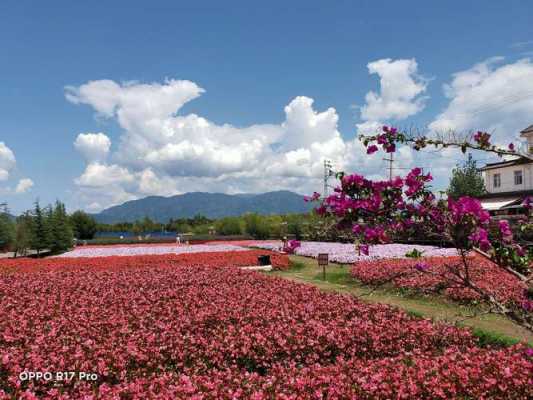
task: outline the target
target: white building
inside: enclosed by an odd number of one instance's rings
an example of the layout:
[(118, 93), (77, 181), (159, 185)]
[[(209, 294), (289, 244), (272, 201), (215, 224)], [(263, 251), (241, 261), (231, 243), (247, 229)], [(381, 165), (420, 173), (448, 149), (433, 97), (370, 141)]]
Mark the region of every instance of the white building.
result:
[(508, 215), (519, 214), (522, 208), (521, 205), (526, 196), (533, 196), (533, 125), (532, 125), (520, 132), (522, 138), (527, 139), (527, 150), (523, 152), (519, 152), (519, 156), (515, 159), (494, 163), (489, 163), (480, 169), (484, 178), (487, 194), (480, 198), (483, 207), (494, 215)]

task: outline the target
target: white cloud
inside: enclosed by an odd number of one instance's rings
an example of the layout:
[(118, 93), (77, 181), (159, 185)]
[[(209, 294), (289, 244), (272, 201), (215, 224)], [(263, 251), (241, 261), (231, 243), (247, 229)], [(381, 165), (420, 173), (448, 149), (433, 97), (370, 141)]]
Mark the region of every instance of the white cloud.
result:
[(88, 162), (101, 161), (105, 160), (110, 150), (111, 142), (109, 138), (104, 133), (82, 133), (77, 136), (73, 146), (81, 153)]
[[(380, 92), (370, 91), (365, 96), (366, 103), (360, 108), (362, 122), (356, 125), (357, 136), (364, 135), (374, 135), (381, 130), (383, 125), (394, 125), (393, 121), (401, 120), (414, 115), (423, 110), (428, 97), (423, 95), (426, 90), (428, 80), (419, 74), (416, 59), (402, 59), (394, 60), (387, 58), (370, 62), (367, 66), (370, 74), (377, 74), (380, 79)], [(387, 168), (388, 164), (378, 155), (366, 157), (366, 148), (360, 143), (351, 143), (348, 160), (349, 165), (356, 163), (361, 164), (372, 179), (381, 179), (388, 178)], [(401, 146), (395, 154), (394, 175), (403, 175), (405, 169), (412, 167), (417, 156), (413, 150), (406, 146)]]
[(369, 91), (365, 97), (366, 103), (361, 109), (361, 119), (368, 121), (376, 121), (392, 119), (401, 120), (413, 115), (424, 109), (426, 98), (420, 95), (425, 92), (428, 81), (418, 74), (418, 66), (415, 59), (401, 59), (397, 60), (385, 59), (381, 59), (367, 64), (370, 74), (377, 74), (380, 78), (380, 92)]
[(123, 127), (127, 129), (141, 129), (152, 133), (151, 122), (155, 119), (161, 119), (173, 115), (186, 103), (201, 95), (205, 91), (190, 80), (166, 80), (163, 85), (158, 83), (146, 84), (131, 82), (120, 85), (110, 80), (100, 80), (89, 82), (79, 87), (66, 86), (66, 98), (75, 104), (89, 104), (99, 113), (107, 117), (116, 116)]
[(493, 134), (495, 142), (504, 145), (517, 140), (520, 131), (533, 123), (533, 65), (529, 59), (524, 59), (513, 63), (503, 64), (503, 57), (494, 57), (463, 71), (454, 74), (450, 83), (444, 85), (444, 91), (450, 102), (446, 108), (430, 125), (430, 129), (434, 131), (450, 131), (467, 132), (473, 130), (482, 130)]
[(177, 189), (175, 180), (169, 177), (165, 177), (161, 178), (154, 173), (153, 169), (148, 168), (138, 173), (138, 190), (140, 194), (149, 195), (157, 194), (158, 195), (163, 195), (167, 196), (172, 195), (179, 193), (178, 189)]
[(97, 81), (91, 81), (86, 84), (82, 85), (78, 88), (70, 86), (65, 87), (65, 95), (68, 100), (75, 104), (91, 104), (96, 111), (108, 117), (112, 116), (118, 103), (121, 87), (113, 81), (107, 80), (101, 80)]
[(106, 187), (110, 185), (119, 185), (132, 183), (134, 181), (135, 177), (125, 168), (115, 164), (110, 165), (94, 162), (89, 164), (83, 174), (75, 180), (75, 183), (82, 186), (97, 188)]
[(103, 208), (101, 204), (97, 202), (92, 202), (86, 206), (86, 210), (90, 212), (98, 212), (102, 210)]
[(82, 208), (90, 212), (98, 212), (110, 206), (123, 203), (127, 201), (139, 198), (138, 196), (129, 192), (118, 184), (109, 184), (111, 185), (101, 187), (87, 186), (79, 186), (72, 201), (71, 209), (78, 209)]
[(15, 156), (11, 149), (3, 142), (0, 142), (0, 181), (4, 181), (8, 179), (10, 171), (15, 167), (16, 161)]
[(24, 179), (20, 179), (16, 187), (15, 192), (18, 194), (26, 193), (28, 191), (34, 186), (34, 183), (31, 179), (27, 178), (22, 178)]
[[(13, 152), (4, 142), (0, 142), (0, 182), (6, 182), (13, 178), (12, 174), (17, 164), (15, 156)], [(0, 194), (6, 195), (21, 194), (28, 192), (34, 184), (32, 180), (28, 178), (24, 178), (19, 180), (14, 190), (12, 186), (0, 186)]]
[[(295, 97), (284, 108), (285, 115), (281, 122), (240, 127), (229, 124), (218, 124), (201, 115), (180, 113), (185, 104), (203, 94), (204, 90), (194, 82), (178, 80), (147, 84), (135, 82), (118, 83), (108, 79), (66, 88), (66, 97), (70, 102), (92, 106), (98, 116), (116, 120), (123, 131), (112, 152), (110, 139), (103, 133), (79, 134), (74, 145), (88, 162), (84, 173), (76, 179), (79, 204), (93, 211), (128, 200), (151, 195), (169, 195), (193, 191), (207, 191), (232, 193), (268, 191), (275, 189), (287, 189), (303, 192), (320, 190), (324, 158), (331, 159), (338, 169), (379, 177), (387, 176), (387, 165), (381, 156), (368, 157), (357, 136), (343, 137), (338, 130), (338, 114), (334, 108), (316, 109), (312, 98), (301, 96)], [(448, 107), (429, 125), (432, 130), (484, 130), (494, 133), (497, 141), (506, 144), (515, 138), (520, 130), (532, 123), (530, 111), (533, 107), (533, 64), (527, 59), (504, 65), (502, 57), (495, 57), (453, 75), (451, 81), (442, 88), (449, 101)], [(357, 134), (374, 134), (385, 124), (391, 124), (414, 115), (425, 107), (427, 80), (420, 75), (415, 59), (381, 59), (368, 64), (368, 73), (379, 76), (379, 89), (367, 93), (361, 112), (361, 121), (356, 126)], [(395, 155), (395, 168), (409, 168), (415, 164), (429, 167), (434, 174), (442, 176), (440, 187), (454, 164), (463, 156), (452, 148), (438, 153), (416, 153), (403, 146)], [(394, 170), (399, 174), (405, 170)]]
[(302, 96), (298, 96), (291, 101), (285, 108), (286, 120), (282, 125), (283, 131), (283, 139), (284, 148), (290, 150), (294, 150), (312, 145), (314, 143), (321, 143), (329, 141), (333, 137), (341, 137), (337, 130), (338, 116), (334, 108), (329, 108), (325, 111), (319, 113), (313, 109), (314, 100), (308, 97)]
[(317, 188), (311, 180), (320, 178), (324, 156), (340, 161), (345, 158), (346, 144), (337, 129), (338, 116), (333, 107), (321, 113), (313, 109), (313, 100), (303, 96), (297, 97), (285, 107), (286, 119), (280, 124), (267, 124), (238, 127), (228, 124), (218, 125), (197, 114), (177, 115), (177, 111), (187, 102), (204, 92), (193, 82), (169, 80), (162, 84), (119, 84), (112, 81), (93, 81), (79, 87), (66, 88), (67, 99), (75, 104), (83, 103), (91, 105), (96, 112), (109, 118), (116, 118), (123, 131), (117, 151), (111, 154), (112, 163), (105, 162), (111, 143), (105, 134), (80, 134), (74, 144), (88, 161), (87, 169), (75, 181), (86, 198), (86, 204), (98, 203), (103, 206), (150, 194), (166, 195), (195, 190), (234, 192), (267, 190), (284, 187), (284, 181), (294, 177), (300, 182), (298, 187), (293, 187), (294, 181), (285, 187), (306, 192)]
[[(79, 202), (93, 210), (148, 195), (169, 195), (193, 191), (207, 191), (232, 193), (269, 191), (275, 189), (289, 189), (304, 193), (320, 190), (324, 159), (330, 159), (338, 169), (376, 174), (382, 172), (382, 162), (380, 157), (368, 158), (358, 137), (343, 138), (338, 130), (338, 115), (335, 109), (315, 110), (313, 98), (297, 96), (284, 107), (285, 117), (281, 123), (261, 124), (239, 127), (229, 124), (217, 124), (202, 116), (194, 114), (178, 114), (184, 104), (200, 96), (205, 91), (191, 81), (168, 80), (163, 83), (144, 84), (133, 82), (122, 84), (107, 80), (89, 82), (79, 87), (66, 87), (66, 98), (74, 104), (89, 104), (98, 115), (115, 119), (123, 130), (114, 152), (110, 153), (111, 143), (105, 134), (80, 134), (74, 145), (84, 155), (88, 164), (83, 174), (74, 181), (79, 187)], [(388, 59), (369, 64), (369, 71), (380, 75), (382, 88), (379, 95), (368, 95), (369, 103), (364, 108), (366, 117), (374, 114), (388, 118), (403, 118), (416, 112), (423, 106), (423, 99), (419, 96), (425, 89), (425, 83), (417, 73), (415, 60), (392, 61)], [(366, 120), (358, 128), (380, 127), (379, 122)], [(374, 110), (379, 102), (389, 111), (378, 113)], [(400, 156), (409, 163), (410, 154)], [(401, 90), (396, 96), (393, 90)]]
[[(494, 143), (504, 146), (511, 142), (519, 143), (519, 131), (533, 123), (531, 112), (533, 108), (533, 64), (527, 59), (504, 65), (504, 57), (492, 57), (465, 70), (453, 74), (450, 82), (443, 85), (444, 94), (449, 100), (447, 107), (429, 125), (429, 130), (433, 133), (439, 133), (446, 134), (450, 132), (454, 132), (460, 135), (479, 130), (486, 131), (492, 134)], [(458, 149), (449, 148), (439, 151), (431, 150), (430, 154), (424, 152), (417, 158), (421, 163), (430, 167), (442, 187), (451, 170), (455, 165), (464, 161), (465, 157)], [(484, 159), (493, 157), (485, 154)], [(495, 161), (499, 160), (494, 156)]]

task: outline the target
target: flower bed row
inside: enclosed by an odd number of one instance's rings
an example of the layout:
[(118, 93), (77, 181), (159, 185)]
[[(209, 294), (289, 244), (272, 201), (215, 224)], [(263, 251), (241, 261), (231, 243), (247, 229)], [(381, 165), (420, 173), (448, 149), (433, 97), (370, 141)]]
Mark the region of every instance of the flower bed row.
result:
[(64, 269), (71, 271), (77, 271), (78, 269), (105, 270), (111, 266), (134, 268), (166, 265), (170, 267), (188, 266), (195, 267), (230, 267), (253, 266), (258, 264), (258, 257), (262, 255), (270, 255), (273, 268), (278, 269), (288, 269), (290, 261), (287, 255), (264, 250), (253, 250), (245, 249), (241, 251), (230, 252), (232, 251), (215, 252), (153, 255), (141, 255), (133, 257), (118, 256), (81, 258), (58, 258), (30, 259), (26, 258), (18, 259), (6, 259), (0, 260), (0, 273), (5, 272), (27, 272), (60, 271)]
[(165, 244), (163, 245), (159, 244), (157, 245), (133, 245), (111, 246), (96, 246), (78, 247), (69, 252), (64, 253), (57, 257), (75, 258), (84, 257), (126, 256), (150, 255), (165, 254), (184, 254), (195, 253), (218, 252), (229, 252), (244, 251), (249, 250), (245, 247), (229, 244), (216, 244), (208, 245), (204, 244), (192, 245)]
[[(369, 246), (369, 255), (358, 254), (354, 244), (339, 243), (331, 242), (301, 242), (300, 247), (296, 248), (295, 254), (310, 257), (316, 258), (319, 253), (328, 253), (330, 261), (341, 263), (352, 263), (363, 260), (371, 260), (385, 258), (405, 258), (406, 253), (413, 251), (415, 249), (422, 251), (424, 256), (450, 256), (457, 255), (457, 250), (448, 248), (441, 248), (433, 246), (397, 244), (389, 244)], [(272, 242), (258, 243), (253, 246), (274, 250), (281, 248), (281, 242), (276, 243)]]
[(221, 240), (215, 241), (206, 241), (205, 244), (210, 245), (219, 245), (217, 244), (231, 245), (247, 247), (257, 247), (269, 249), (271, 247), (277, 247), (281, 246), (281, 242), (278, 240), (229, 240), (225, 241)]
[[(443, 285), (445, 280), (441, 274), (447, 277), (454, 277), (448, 269), (461, 264), (460, 257), (428, 257), (421, 260), (411, 259), (397, 259), (362, 261), (355, 263), (352, 267), (351, 272), (352, 276), (366, 284), (380, 284), (388, 282), (399, 288), (406, 288), (424, 292), (442, 292), (451, 299), (468, 302), (479, 299), (478, 293), (468, 288), (460, 287), (450, 288)], [(469, 257), (469, 270), (473, 283), (493, 294), (499, 301), (520, 303), (524, 298), (524, 292), (525, 286), (514, 276), (504, 271), (489, 260), (479, 255)], [(419, 267), (423, 263), (423, 268)]]
[[(353, 398), (376, 399), (403, 398), (431, 399), (474, 398), (528, 399), (533, 395), (531, 354), (522, 345), (504, 349), (479, 348), (469, 331), (416, 318), (385, 305), (363, 303), (351, 296), (321, 292), (317, 288), (230, 267), (198, 264), (191, 259), (212, 254), (187, 255), (191, 260), (183, 262), (185, 256), (120, 257), (112, 258), (33, 260), (39, 266), (9, 264), (0, 270), (0, 399), (156, 398), (203, 399), (340, 399)], [(24, 371), (86, 371), (99, 375), (95, 382), (75, 380), (64, 382), (33, 380), (20, 381), (19, 374)]]

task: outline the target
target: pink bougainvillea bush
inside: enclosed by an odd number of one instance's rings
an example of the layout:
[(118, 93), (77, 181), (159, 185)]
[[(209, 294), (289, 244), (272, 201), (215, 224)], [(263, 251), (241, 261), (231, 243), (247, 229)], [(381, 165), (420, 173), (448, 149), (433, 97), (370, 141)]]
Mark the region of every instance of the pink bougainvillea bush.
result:
[[(206, 260), (206, 266), (199, 263), (200, 257), (215, 257), (215, 253), (205, 254), (77, 259), (32, 260), (21, 263), (9, 262), (0, 264), (0, 399), (339, 399), (527, 399), (533, 396), (532, 374), (533, 362), (531, 349), (519, 346), (502, 349), (477, 347), (475, 338), (468, 331), (415, 318), (385, 305), (363, 303), (351, 296), (322, 292), (315, 288)], [(96, 374), (96, 380), (20, 380), (21, 373), (73, 371)]]
[[(452, 299), (467, 302), (480, 299), (480, 294), (464, 286), (446, 286), (453, 283), (453, 275), (449, 274), (450, 269), (462, 262), (459, 256), (453, 257), (431, 257), (419, 259), (397, 259), (361, 261), (356, 263), (352, 266), (351, 273), (354, 278), (366, 284), (372, 285), (386, 283), (392, 283), (395, 287), (412, 289), (423, 292), (430, 292), (441, 291), (448, 297)], [(525, 293), (526, 285), (513, 275), (500, 268), (488, 259), (478, 255), (470, 255), (468, 259), (472, 281), (479, 287), (495, 296), (500, 301), (506, 303), (512, 302), (518, 304), (525, 300)]]
[[(497, 228), (489, 235), (490, 215), (478, 199), (467, 196), (438, 200), (431, 187), (432, 175), (415, 166), (405, 177), (397, 176), (389, 180), (375, 181), (358, 174), (335, 173), (341, 184), (334, 188), (333, 194), (321, 199), (319, 195), (312, 195), (308, 200), (321, 202), (314, 212), (324, 217), (323, 226), (328, 229), (333, 227), (353, 239), (359, 254), (370, 255), (370, 245), (391, 243), (401, 232), (401, 237), (410, 239), (425, 238), (448, 243), (457, 249), (462, 260), (444, 273), (439, 275), (444, 286), (457, 288), (461, 292), (475, 292), (486, 303), (490, 303), (490, 311), (504, 315), (528, 330), (533, 331), (533, 295), (532, 278), (533, 253), (514, 240), (508, 221), (500, 221)], [(456, 135), (450, 132), (449, 141), (442, 137), (412, 136), (398, 131), (395, 127), (384, 126), (375, 136), (360, 136), (368, 154), (373, 154), (381, 147), (386, 153), (394, 153), (398, 144), (406, 144), (415, 150), (420, 150), (429, 145), (442, 149), (450, 147), (460, 148), (464, 153), (470, 148), (500, 155), (519, 155), (512, 144), (506, 150), (490, 143), (490, 134), (482, 132), (458, 140)], [(504, 303), (485, 286), (477, 284), (466, 260), (467, 254), (474, 249), (479, 249), (489, 256), (502, 271), (513, 275), (527, 286), (527, 298), (519, 303)], [(518, 222), (526, 229), (531, 221), (532, 202), (529, 197), (521, 204), (524, 214)], [(428, 267), (417, 263), (413, 266), (419, 273), (435, 274)]]

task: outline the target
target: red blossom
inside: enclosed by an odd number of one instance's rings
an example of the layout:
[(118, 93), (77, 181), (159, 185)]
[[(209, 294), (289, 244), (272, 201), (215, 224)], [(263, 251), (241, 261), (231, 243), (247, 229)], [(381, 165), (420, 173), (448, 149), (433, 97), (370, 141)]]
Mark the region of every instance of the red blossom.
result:
[[(13, 260), (0, 262), (0, 399), (120, 399), (217, 399), (400, 398), (434, 399), (463, 398), (502, 398), (526, 399), (533, 395), (530, 372), (533, 364), (523, 345), (505, 349), (479, 348), (469, 331), (412, 317), (386, 305), (364, 303), (351, 296), (324, 292), (313, 287), (234, 268), (231, 263), (249, 262), (256, 252), (232, 253), (71, 259)], [(100, 375), (96, 382), (74, 382), (18, 381), (21, 371), (90, 371)]]
[[(361, 261), (354, 264), (351, 271), (353, 277), (367, 284), (376, 284), (391, 281), (396, 287), (411, 289), (424, 292), (431, 292), (442, 289), (444, 294), (452, 299), (467, 302), (480, 299), (479, 293), (465, 287), (445, 288), (444, 283), (453, 282), (448, 267), (456, 266), (461, 268), (461, 257), (425, 257), (422, 261), (410, 259), (384, 259), (368, 261)], [(521, 304), (524, 300), (524, 293), (525, 285), (514, 276), (501, 269), (492, 262), (480, 256), (469, 256), (469, 270), (473, 283), (492, 294), (502, 302)]]
[[(228, 266), (232, 257), (243, 263), (244, 251), (236, 255), (206, 254), (70, 259), (12, 260), (0, 262), (0, 399), (237, 399), (307, 399), (313, 398), (346, 399), (412, 398), (423, 399), (476, 398), (528, 399), (533, 394), (530, 372), (533, 364), (523, 345), (504, 349), (479, 348), (469, 331), (412, 317), (386, 305), (364, 303), (349, 295), (322, 292), (316, 288)], [(73, 382), (19, 381), (18, 376), (21, 371), (86, 371), (98, 373), (97, 382)]]

